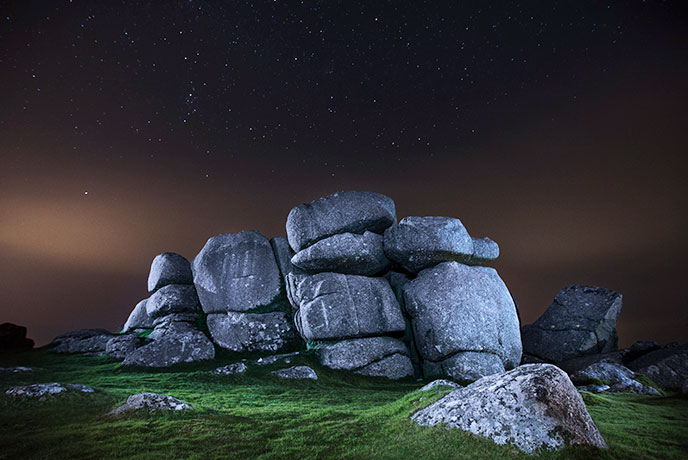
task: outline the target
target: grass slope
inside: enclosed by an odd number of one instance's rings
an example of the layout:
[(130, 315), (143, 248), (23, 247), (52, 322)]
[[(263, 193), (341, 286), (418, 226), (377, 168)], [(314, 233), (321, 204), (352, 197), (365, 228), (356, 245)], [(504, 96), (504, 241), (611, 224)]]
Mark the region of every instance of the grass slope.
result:
[[(7, 459), (265, 459), (503, 459), (683, 459), (688, 458), (688, 400), (677, 396), (584, 395), (589, 410), (611, 449), (606, 450), (570, 447), (558, 452), (542, 452), (534, 456), (525, 455), (513, 447), (495, 445), (490, 441), (456, 430), (419, 427), (409, 420), (409, 415), (443, 396), (448, 390), (416, 391), (422, 384), (412, 381), (393, 382), (336, 372), (318, 367), (311, 356), (298, 357), (289, 365), (304, 364), (312, 366), (321, 378), (317, 381), (284, 381), (271, 375), (270, 371), (287, 366), (278, 364), (262, 367), (251, 365), (244, 375), (214, 377), (209, 371), (232, 360), (228, 357), (198, 365), (179, 367), (164, 371), (122, 370), (117, 361), (104, 357), (59, 356), (42, 349), (13, 355), (0, 355), (0, 366), (23, 365), (41, 368), (30, 374), (0, 374), (0, 459)], [(197, 409), (181, 413), (104, 415), (132, 394), (145, 391), (169, 394), (193, 404)], [(51, 381), (87, 384), (97, 389), (96, 394), (64, 395), (46, 401), (18, 400), (3, 395), (8, 386)]]

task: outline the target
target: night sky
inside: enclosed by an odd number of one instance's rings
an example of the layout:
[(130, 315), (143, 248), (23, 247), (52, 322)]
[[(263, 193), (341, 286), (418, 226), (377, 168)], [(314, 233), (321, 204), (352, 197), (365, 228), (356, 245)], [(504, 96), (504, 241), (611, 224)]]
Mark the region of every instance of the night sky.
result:
[(40, 345), (66, 330), (89, 327), (116, 329), (146, 292), (147, 271), (155, 254), (170, 250), (192, 259), (211, 235), (256, 228), (269, 237), (281, 235), (291, 207), (343, 189), (379, 191), (395, 199), (398, 215), (446, 215), (460, 218), (473, 236), (489, 236), (500, 243), (501, 258), (494, 264), (517, 300), (524, 324), (536, 320), (563, 286), (573, 283), (598, 285), (622, 291), (625, 303), (619, 322), (620, 345), (640, 339), (688, 342), (688, 19), (680, 2), (599, 1), (485, 2), (380, 2), (58, 1), (0, 1), (0, 320), (24, 324)]

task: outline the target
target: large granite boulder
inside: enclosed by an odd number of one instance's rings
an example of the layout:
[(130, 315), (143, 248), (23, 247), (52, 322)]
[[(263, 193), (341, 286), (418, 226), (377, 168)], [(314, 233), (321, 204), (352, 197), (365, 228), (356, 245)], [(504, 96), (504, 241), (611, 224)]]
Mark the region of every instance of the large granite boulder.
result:
[(138, 330), (152, 329), (154, 327), (153, 318), (150, 317), (147, 312), (146, 305), (149, 299), (144, 299), (139, 301), (130, 314), (121, 332), (128, 332)]
[(363, 191), (343, 191), (293, 208), (288, 215), (286, 224), (287, 236), (291, 248), (297, 252), (327, 237), (341, 233), (363, 233), (367, 230), (376, 233), (381, 233), (388, 227), (396, 222), (396, 212), (393, 200), (381, 194)]
[(616, 321), (622, 309), (622, 294), (602, 287), (571, 285), (561, 290), (555, 297), (554, 301), (538, 320), (530, 326), (524, 326), (522, 330), (523, 348), (525, 353), (550, 362), (556, 363), (587, 355), (610, 352), (617, 349)]
[(487, 267), (469, 266), (456, 262), (446, 262), (421, 272), (415, 279), (403, 285), (406, 312), (411, 318), (416, 346), (424, 361), (424, 369), (427, 375), (444, 375), (463, 380), (472, 380), (517, 366), (521, 358), (521, 342), (515, 305), (507, 288), (495, 270)]
[(250, 352), (277, 351), (294, 347), (300, 342), (289, 315), (283, 312), (274, 312), (259, 314), (230, 312), (226, 313), (216, 313), (208, 315), (207, 320), (208, 328), (213, 341), (221, 347), (234, 352)]
[(293, 309), (299, 308), (293, 298), (293, 293), (300, 280), (308, 276), (307, 272), (292, 264), (291, 259), (295, 254), (289, 245), (286, 237), (277, 237), (270, 240), (285, 287), (287, 298)]
[(172, 284), (193, 284), (193, 277), (189, 261), (181, 255), (171, 252), (165, 252), (155, 257), (151, 265), (148, 280), (148, 291), (152, 293), (164, 286)]
[(418, 272), (424, 269), (446, 261), (469, 262), (473, 255), (473, 241), (462, 223), (459, 219), (447, 217), (423, 217), (411, 216), (403, 219), (397, 224), (390, 227), (384, 232), (384, 251), (388, 258), (411, 272)]
[(6, 323), (0, 324), (0, 352), (11, 350), (31, 348), (34, 346), (34, 341), (30, 339), (26, 338), (27, 331), (26, 327), (13, 324), (8, 322)]
[(187, 327), (176, 329), (179, 325), (185, 323), (172, 323), (163, 333), (155, 337), (152, 342), (137, 349), (127, 355), (122, 364), (126, 366), (161, 367), (166, 367), (180, 363), (187, 363), (213, 359), (215, 355), (215, 349), (213, 343), (200, 331)]
[(386, 377), (390, 379), (397, 379), (414, 376), (414, 369), (409, 356), (409, 351), (402, 341), (389, 337), (372, 337), (355, 339), (320, 345), (317, 350), (317, 355), (322, 365), (333, 369), (351, 371), (361, 375)]
[(132, 352), (146, 343), (146, 339), (140, 337), (136, 334), (119, 334), (110, 338), (106, 344), (105, 353), (115, 358), (122, 359)]
[(660, 387), (668, 389), (680, 390), (688, 379), (688, 345), (675, 345), (671, 346), (665, 346), (650, 352), (632, 361), (628, 365), (629, 368), (648, 377)]
[(162, 287), (151, 296), (146, 303), (146, 309), (147, 313), (153, 320), (173, 314), (182, 313), (190, 313), (200, 311), (200, 305), (194, 285), (178, 285), (174, 284)]
[(271, 310), (270, 305), (280, 297), (281, 287), (280, 273), (269, 240), (257, 231), (245, 231), (235, 234), (224, 234), (210, 238), (193, 261), (192, 270), (197, 291), (204, 313), (216, 313), (232, 311), (239, 312), (247, 312), (261, 308)]
[(61, 334), (54, 338), (52, 343), (56, 346), (51, 350), (56, 353), (104, 353), (106, 348), (107, 343), (114, 335), (108, 331), (103, 329), (82, 329)]
[(331, 236), (321, 240), (295, 254), (291, 260), (292, 264), (311, 273), (324, 272), (333, 272), (362, 275), (375, 275), (387, 269), (390, 264), (384, 253), (383, 246), (383, 236), (367, 231), (362, 234), (344, 233)]
[(372, 278), (363, 276), (332, 273), (320, 273), (301, 280), (293, 294), (295, 300), (299, 307), (294, 319), (297, 328), (304, 340), (336, 340), (348, 338), (372, 336), (404, 332), (405, 325), (400, 306), (387, 280), (383, 278)]
[(431, 405), (415, 413), (411, 418), (421, 426), (433, 426), (440, 424), (470, 432), (476, 435), (491, 439), (498, 444), (512, 444), (521, 450), (530, 453), (540, 449), (558, 449), (567, 444), (588, 445), (606, 449), (606, 444), (595, 424), (587, 411), (580, 395), (565, 373), (553, 365), (543, 364), (528, 364), (505, 373), (485, 377), (466, 387), (455, 390)]

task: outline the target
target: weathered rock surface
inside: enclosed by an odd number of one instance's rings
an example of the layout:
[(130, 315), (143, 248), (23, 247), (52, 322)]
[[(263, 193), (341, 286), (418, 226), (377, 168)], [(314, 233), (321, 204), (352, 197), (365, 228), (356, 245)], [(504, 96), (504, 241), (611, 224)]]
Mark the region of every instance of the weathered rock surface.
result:
[(30, 348), (34, 347), (34, 341), (30, 339), (26, 338), (27, 331), (26, 327), (13, 324), (8, 322), (6, 323), (0, 324), (0, 351), (12, 350)]
[(473, 253), (473, 240), (459, 219), (446, 217), (423, 217), (411, 216), (403, 219), (398, 223), (388, 228), (384, 234), (384, 251), (388, 258), (411, 272), (418, 272), (426, 268), (448, 261), (456, 261), (465, 263), (471, 260)]
[(446, 262), (420, 272), (417, 278), (407, 283), (403, 287), (406, 311), (411, 318), (416, 345), (429, 370), (442, 372), (433, 375), (446, 375), (456, 379), (471, 380), (517, 366), (521, 358), (521, 344), (518, 320), (514, 303), (508, 290), (495, 270), (487, 267), (468, 266), (457, 262)]
[(487, 237), (481, 238), (472, 238), (473, 246), (473, 254), (467, 263), (471, 265), (482, 265), (496, 260), (499, 256), (499, 247), (496, 242)]
[(307, 366), (296, 366), (288, 368), (276, 370), (271, 373), (283, 379), (310, 379), (317, 380), (318, 377), (315, 371), (311, 368)]
[(130, 314), (123, 328), (122, 332), (128, 332), (138, 330), (152, 329), (154, 327), (153, 318), (150, 317), (147, 312), (146, 306), (148, 299), (144, 299), (139, 301)]
[(537, 357), (556, 363), (585, 355), (610, 352), (617, 349), (616, 322), (622, 307), (622, 294), (601, 287), (571, 285), (566, 287), (555, 296), (554, 301), (538, 320), (530, 326), (524, 326), (522, 331), (524, 352)]
[(291, 248), (297, 252), (323, 239), (336, 234), (345, 233), (362, 233), (367, 230), (376, 233), (381, 233), (388, 227), (396, 222), (396, 213), (394, 203), (392, 199), (381, 194), (363, 191), (343, 191), (293, 208), (288, 215), (286, 224), (287, 236)]
[(151, 265), (148, 281), (148, 291), (152, 293), (164, 286), (172, 284), (193, 284), (193, 278), (189, 261), (181, 255), (171, 252), (165, 252), (155, 257)]
[(688, 378), (688, 345), (681, 346), (666, 346), (646, 354), (628, 364), (628, 367), (637, 372), (645, 375), (662, 388), (680, 390)]
[(509, 372), (486, 377), (464, 388), (455, 390), (436, 402), (411, 416), (415, 422), (423, 426), (432, 426), (442, 423), (492, 440), (498, 444), (511, 443), (521, 450), (530, 453), (540, 448), (559, 449), (566, 443), (588, 445), (605, 448), (606, 444), (586, 409), (581, 397), (565, 373), (553, 365), (541, 364), (522, 365)]
[(577, 385), (584, 385), (593, 384), (597, 381), (601, 381), (612, 386), (608, 389), (613, 392), (631, 392), (641, 394), (660, 395), (661, 393), (654, 388), (643, 384), (635, 380), (637, 374), (630, 369), (618, 364), (599, 362), (591, 365), (584, 369), (574, 373), (570, 377), (572, 382)]
[(291, 359), (299, 354), (299, 352), (294, 352), (290, 353), (278, 354), (260, 358), (255, 361), (255, 364), (262, 366), (273, 364), (279, 361), (282, 361), (287, 364), (291, 363)]
[(127, 355), (122, 365), (126, 366), (165, 367), (180, 363), (186, 363), (212, 359), (215, 355), (214, 345), (201, 331), (190, 331), (175, 333), (170, 328), (165, 333), (148, 344), (135, 350)]
[(305, 248), (294, 255), (291, 260), (292, 264), (311, 273), (326, 272), (333, 272), (362, 275), (375, 275), (389, 268), (390, 262), (384, 254), (383, 245), (383, 236), (367, 231), (362, 234), (344, 233), (331, 236), (321, 240)]
[(386, 279), (334, 273), (320, 273), (301, 280), (293, 294), (299, 308), (294, 319), (297, 329), (305, 340), (334, 340), (357, 337), (376, 336), (396, 332), (402, 332), (406, 329), (400, 306)]
[(104, 352), (108, 341), (113, 337), (113, 334), (103, 329), (84, 329), (65, 333), (54, 338), (52, 343), (57, 345), (51, 350), (56, 353), (95, 353)]
[(235, 234), (222, 234), (209, 239), (192, 263), (192, 270), (197, 291), (204, 313), (219, 313), (231, 311), (246, 312), (263, 307), (268, 307), (279, 298), (281, 283), (279, 269), (269, 240), (257, 231), (245, 231)]
[(154, 319), (177, 313), (183, 313), (196, 312), (200, 311), (200, 305), (194, 285), (186, 285), (174, 284), (164, 286), (158, 290), (150, 297), (146, 303), (146, 310), (148, 315)]
[(421, 387), (419, 391), (427, 391), (434, 388), (439, 387), (462, 388), (461, 385), (451, 381), (443, 379), (437, 379)]
[(247, 365), (242, 362), (233, 363), (228, 365), (216, 368), (213, 372), (214, 375), (232, 375), (242, 373), (247, 370)]
[(321, 345), (317, 351), (317, 355), (322, 365), (337, 370), (346, 370), (365, 375), (386, 377), (392, 379), (398, 379), (415, 375), (409, 355), (409, 351), (402, 341), (389, 337), (371, 337), (366, 338), (347, 340), (334, 343)]
[(581, 392), (585, 391), (588, 392), (592, 393), (597, 394), (610, 390), (611, 386), (604, 384), (594, 384), (592, 385), (588, 385), (580, 387), (578, 387), (578, 391)]
[(293, 293), (297, 285), (302, 279), (308, 275), (305, 271), (292, 264), (291, 259), (295, 254), (289, 245), (286, 237), (276, 237), (271, 240), (271, 244), (276, 258), (285, 287), (288, 300), (293, 309), (299, 308), (293, 298)]
[(146, 340), (135, 334), (119, 334), (121, 335), (116, 335), (109, 339), (106, 344), (105, 353), (116, 358), (124, 358), (129, 354), (146, 343)]
[(75, 392), (90, 393), (94, 392), (94, 388), (79, 384), (65, 384), (65, 385), (55, 382), (50, 383), (36, 384), (12, 387), (5, 391), (6, 395), (13, 397), (39, 398), (43, 399), (47, 397), (71, 391)]
[(179, 411), (180, 410), (189, 410), (193, 408), (190, 404), (176, 398), (170, 396), (153, 393), (141, 393), (130, 396), (125, 403), (107, 414), (110, 415), (116, 415), (127, 411), (146, 410), (152, 411), (169, 410)]
[(214, 342), (223, 348), (236, 352), (275, 351), (294, 347), (300, 341), (288, 314), (281, 312), (262, 313), (260, 314), (230, 312), (209, 314), (207, 318), (208, 329)]

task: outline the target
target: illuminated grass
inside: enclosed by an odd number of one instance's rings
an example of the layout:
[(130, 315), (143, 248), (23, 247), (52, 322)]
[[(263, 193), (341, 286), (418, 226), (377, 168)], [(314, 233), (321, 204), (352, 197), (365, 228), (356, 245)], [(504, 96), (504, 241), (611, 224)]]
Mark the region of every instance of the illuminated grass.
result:
[[(412, 412), (431, 403), (449, 391), (438, 388), (424, 393), (416, 391), (422, 384), (411, 380), (395, 382), (340, 373), (318, 367), (310, 356), (296, 358), (290, 365), (305, 364), (312, 366), (321, 378), (317, 381), (285, 381), (271, 375), (269, 371), (287, 366), (278, 364), (262, 367), (250, 364), (247, 373), (233, 376), (212, 376), (209, 371), (230, 361), (229, 355), (210, 363), (181, 367), (166, 371), (122, 370), (117, 362), (105, 357), (61, 356), (38, 350), (10, 356), (0, 356), (0, 366), (26, 365), (43, 369), (32, 374), (0, 374), (0, 458), (5, 459), (303, 459), (498, 459), (688, 458), (688, 400), (674, 396), (584, 395), (589, 410), (609, 445), (609, 450), (569, 448), (557, 453), (546, 452), (531, 457), (509, 446), (498, 446), (489, 441), (455, 430), (419, 427), (408, 419)], [(104, 415), (132, 394), (145, 391), (169, 394), (193, 404), (196, 409), (182, 413)], [(93, 395), (67, 395), (44, 401), (16, 400), (5, 396), (4, 391), (8, 386), (49, 381), (87, 384), (99, 390)]]

